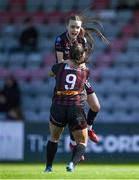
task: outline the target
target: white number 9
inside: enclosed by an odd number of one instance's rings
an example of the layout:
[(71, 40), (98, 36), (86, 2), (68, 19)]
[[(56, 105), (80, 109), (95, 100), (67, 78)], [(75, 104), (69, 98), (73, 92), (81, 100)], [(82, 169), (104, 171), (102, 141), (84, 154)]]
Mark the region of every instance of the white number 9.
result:
[(66, 82), (69, 84), (67, 85), (66, 83), (65, 87), (66, 90), (70, 89), (74, 89), (74, 88), (76, 81), (76, 75), (72, 74), (68, 74), (66, 77)]

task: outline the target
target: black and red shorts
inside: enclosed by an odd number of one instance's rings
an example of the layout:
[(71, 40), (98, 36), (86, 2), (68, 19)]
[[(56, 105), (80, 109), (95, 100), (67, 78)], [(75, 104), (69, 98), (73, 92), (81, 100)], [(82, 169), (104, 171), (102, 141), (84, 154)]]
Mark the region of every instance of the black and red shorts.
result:
[(66, 106), (54, 104), (52, 104), (50, 112), (50, 119), (51, 123), (52, 123), (57, 126), (60, 127), (66, 127), (64, 126), (68, 125), (70, 130), (72, 131), (77, 130), (81, 130), (86, 128), (87, 126), (86, 115), (83, 108), (80, 106)]

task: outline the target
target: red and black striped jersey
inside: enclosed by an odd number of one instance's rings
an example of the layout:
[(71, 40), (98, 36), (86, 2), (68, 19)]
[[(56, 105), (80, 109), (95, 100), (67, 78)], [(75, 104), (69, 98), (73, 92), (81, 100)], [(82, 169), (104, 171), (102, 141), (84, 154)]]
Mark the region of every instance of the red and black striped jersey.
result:
[[(86, 51), (87, 51), (87, 42), (86, 38), (81, 36), (81, 34), (79, 34), (76, 40), (72, 42), (69, 40), (67, 31), (63, 33), (56, 38), (55, 45), (55, 53), (58, 52), (63, 52), (63, 60), (67, 60), (70, 59), (70, 53), (69, 55), (70, 49), (70, 48), (73, 44), (74, 43), (81, 43)], [(87, 92), (87, 95), (92, 94), (94, 91), (89, 82), (90, 81), (86, 81), (85, 84), (85, 88)], [(56, 56), (56, 62), (58, 63), (57, 53)]]
[(88, 69), (86, 68), (76, 68), (72, 67), (65, 63), (59, 63), (61, 64), (57, 64), (53, 65), (52, 70), (52, 71), (55, 75), (56, 84), (53, 98), (53, 103), (61, 105), (69, 106), (70, 105), (84, 105), (86, 99), (83, 92), (85, 83), (88, 75)]
[[(79, 34), (76, 40), (72, 41), (68, 38), (68, 36), (67, 32), (64, 32), (64, 33), (58, 36), (55, 41), (55, 52), (63, 52), (63, 59), (65, 60), (70, 59), (70, 56), (69, 51), (71, 46), (75, 43), (81, 43), (86, 51), (87, 49), (87, 42), (85, 37), (83, 37)], [(58, 62), (57, 55), (56, 56), (56, 62)]]

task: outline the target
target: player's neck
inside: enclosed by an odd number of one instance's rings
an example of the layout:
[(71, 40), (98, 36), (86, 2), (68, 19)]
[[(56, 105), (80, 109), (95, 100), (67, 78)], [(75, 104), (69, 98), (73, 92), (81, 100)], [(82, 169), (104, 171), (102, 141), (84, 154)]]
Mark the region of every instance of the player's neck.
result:
[(74, 61), (70, 60), (69, 61), (68, 59), (67, 64), (73, 68), (77, 68), (75, 69), (79, 68), (83, 69), (86, 68), (85, 63), (80, 64), (80, 65), (75, 63)]
[(69, 41), (72, 42), (76, 41), (77, 38), (72, 39), (69, 35), (67, 31), (66, 35)]

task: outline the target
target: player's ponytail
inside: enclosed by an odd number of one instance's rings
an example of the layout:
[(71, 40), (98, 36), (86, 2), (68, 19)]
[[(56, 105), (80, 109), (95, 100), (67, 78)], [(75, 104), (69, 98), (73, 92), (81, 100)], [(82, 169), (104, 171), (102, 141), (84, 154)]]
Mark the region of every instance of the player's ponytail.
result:
[[(84, 31), (84, 36), (87, 40), (88, 46), (88, 54), (90, 54), (94, 48), (94, 44), (95, 44), (93, 33), (94, 33), (107, 45), (109, 45), (109, 41), (107, 39), (101, 31), (103, 28), (103, 26), (101, 22), (99, 22), (101, 21), (97, 19), (89, 16), (89, 17), (85, 15), (82, 13), (79, 15), (81, 20), (82, 20), (82, 27), (83, 27), (82, 31)], [(97, 24), (98, 28), (96, 26)]]

